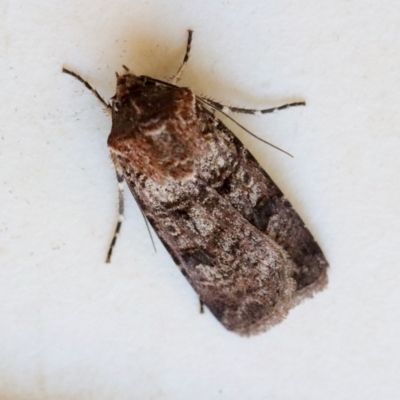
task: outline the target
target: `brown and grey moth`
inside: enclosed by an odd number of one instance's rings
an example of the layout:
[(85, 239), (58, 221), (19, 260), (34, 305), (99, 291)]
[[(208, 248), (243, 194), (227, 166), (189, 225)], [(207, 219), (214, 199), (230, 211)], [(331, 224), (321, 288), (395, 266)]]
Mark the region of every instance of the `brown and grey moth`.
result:
[[(326, 285), (328, 264), (318, 244), (284, 195), (252, 155), (215, 114), (219, 112), (229, 118), (228, 112), (255, 114), (272, 112), (280, 109), (306, 104), (301, 102), (261, 111), (234, 107), (227, 107), (207, 98), (198, 96), (189, 88), (176, 85), (189, 57), (192, 31), (189, 31), (186, 54), (177, 74), (168, 82), (145, 76), (136, 76), (125, 67), (124, 75), (117, 75), (117, 90), (110, 104), (106, 103), (94, 89), (78, 75), (67, 69), (62, 70), (84, 83), (98, 98), (112, 115), (112, 129), (108, 139), (108, 144), (120, 186), (120, 218), (123, 213), (122, 183), (125, 181), (143, 213), (183, 274), (195, 290), (201, 301), (227, 329), (242, 335), (256, 334), (281, 321), (292, 307), (306, 297), (310, 297)], [(109, 261), (123, 218), (119, 219), (107, 259)]]

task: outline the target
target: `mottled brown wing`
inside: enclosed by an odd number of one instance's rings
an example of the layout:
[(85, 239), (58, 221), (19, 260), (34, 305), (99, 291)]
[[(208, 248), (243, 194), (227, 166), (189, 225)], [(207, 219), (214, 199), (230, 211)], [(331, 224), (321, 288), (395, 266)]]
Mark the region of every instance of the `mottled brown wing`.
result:
[[(311, 297), (314, 292), (323, 289), (327, 282), (327, 273), (328, 264), (320, 248), (302, 220), (281, 191), (252, 155), (226, 126), (222, 122), (218, 121), (216, 134), (220, 140), (230, 141), (235, 147), (235, 158), (238, 162), (228, 165), (229, 172), (225, 173), (226, 177), (216, 185), (216, 191), (223, 197), (247, 220), (256, 228), (267, 235), (286, 250), (296, 266), (293, 277), (296, 281), (296, 297), (300, 300), (304, 297)], [(215, 116), (204, 114), (205, 124), (215, 126)]]
[(326, 285), (327, 263), (319, 247), (297, 214), (270, 178), (229, 129), (199, 102), (191, 90), (156, 82), (150, 78), (127, 74), (118, 78), (117, 93), (113, 111), (113, 127), (108, 141), (117, 171), (123, 175), (131, 191), (154, 229), (202, 301), (227, 329), (246, 335), (257, 333), (280, 321), (299, 300)]
[(212, 188), (196, 181), (189, 190), (197, 195), (182, 198), (180, 205), (176, 204), (165, 207), (151, 207), (152, 203), (143, 198), (145, 193), (136, 180), (127, 180), (129, 187), (149, 221), (171, 255), (202, 301), (221, 322), (228, 329), (244, 335), (253, 334), (279, 322), (293, 305), (293, 300), (297, 282), (292, 278), (295, 268), (286, 251), (273, 240), (261, 232), (240, 215), (225, 198)]
[[(125, 179), (134, 196), (159, 237), (202, 301), (221, 322), (228, 329), (244, 335), (254, 334), (264, 330), (282, 320), (290, 309), (302, 299), (323, 288), (326, 283), (326, 270), (328, 265), (318, 245), (282, 193), (249, 152), (224, 124), (209, 114), (204, 114), (205, 135), (217, 151), (210, 152), (216, 160), (199, 161), (199, 175), (197, 179), (176, 188), (172, 186), (165, 188), (165, 198), (162, 204), (151, 198), (155, 187), (146, 177), (137, 175), (127, 166), (123, 166)], [(219, 164), (222, 168), (204, 171), (201, 166)], [(169, 202), (170, 193), (174, 194)]]

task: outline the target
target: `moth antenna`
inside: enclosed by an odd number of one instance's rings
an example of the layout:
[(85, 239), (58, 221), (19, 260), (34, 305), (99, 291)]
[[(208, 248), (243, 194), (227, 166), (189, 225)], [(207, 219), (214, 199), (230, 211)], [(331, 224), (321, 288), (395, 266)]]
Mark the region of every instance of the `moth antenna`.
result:
[(189, 59), (189, 54), (190, 54), (193, 31), (189, 29), (188, 31), (188, 35), (187, 42), (186, 50), (183, 61), (180, 67), (177, 72), (171, 79), (171, 83), (175, 86), (180, 79), (180, 78)]
[(146, 226), (147, 229), (151, 240), (154, 251), (157, 253), (157, 252), (154, 240), (150, 229), (148, 221), (142, 209), (138, 202), (139, 208), (140, 210), (144, 219)]
[(293, 107), (300, 106), (305, 106), (306, 102), (303, 101), (290, 103), (277, 107), (265, 109), (252, 109), (239, 107), (229, 106), (224, 105), (217, 102), (211, 99), (206, 99), (215, 106), (218, 110), (226, 112), (229, 111), (236, 113), (239, 113), (253, 115), (257, 115), (277, 112), (281, 110)]
[(122, 66), (128, 73), (130, 70), (127, 66), (123, 65)]
[(63, 67), (61, 72), (68, 74), (72, 76), (85, 85), (97, 98), (103, 105), (108, 110), (106, 111), (111, 112), (112, 107), (106, 102), (105, 101), (95, 89), (85, 80), (80, 76), (74, 72)]
[(215, 106), (215, 102), (211, 102), (205, 99), (204, 99), (197, 97), (198, 100), (204, 104), (208, 106), (214, 110), (219, 112), (233, 122), (239, 127), (252, 136), (262, 142), (276, 149), (293, 158), (294, 158), (292, 154), (265, 140), (256, 135), (239, 123), (222, 109), (221, 107), (221, 109)]

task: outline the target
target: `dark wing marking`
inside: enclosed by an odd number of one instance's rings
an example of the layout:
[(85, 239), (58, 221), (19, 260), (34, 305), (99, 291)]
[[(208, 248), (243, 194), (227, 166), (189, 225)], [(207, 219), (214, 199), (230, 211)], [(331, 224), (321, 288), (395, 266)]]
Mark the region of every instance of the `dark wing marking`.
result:
[(235, 163), (231, 163), (224, 171), (224, 180), (213, 183), (218, 193), (230, 202), (235, 209), (256, 228), (267, 235), (286, 250), (296, 265), (294, 276), (297, 284), (297, 296), (302, 297), (310, 297), (314, 291), (321, 290), (327, 282), (326, 272), (328, 264), (320, 248), (303, 222), (281, 191), (252, 155), (232, 132), (219, 120), (209, 113), (203, 113), (204, 123), (209, 126), (208, 131), (212, 136), (216, 126), (215, 141), (227, 141), (235, 145)]

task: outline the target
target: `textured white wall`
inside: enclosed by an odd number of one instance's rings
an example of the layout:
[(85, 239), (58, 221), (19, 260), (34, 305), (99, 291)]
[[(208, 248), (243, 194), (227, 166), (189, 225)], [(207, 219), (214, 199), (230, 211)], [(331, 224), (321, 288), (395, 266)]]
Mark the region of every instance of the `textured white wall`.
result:
[[(400, 395), (398, 376), (400, 362), (399, 273), (400, 197), (399, 181), (400, 161), (400, 3), (394, 0), (300, 1), (231, 0), (105, 1), (14, 0), (0, 3), (0, 79), (1, 95), (0, 122), (0, 400), (41, 399), (255, 399), (398, 399)], [(331, 264), (329, 288), (293, 310), (283, 323), (264, 334), (246, 340), (224, 330), (208, 311), (200, 316), (196, 296), (159, 242), (155, 254), (138, 208), (127, 192), (127, 216), (111, 265), (103, 263), (116, 218), (117, 188), (105, 142), (112, 123), (94, 97), (78, 82), (60, 72), (63, 64), (82, 74), (106, 99), (114, 95), (114, 74), (124, 63), (137, 73), (163, 78), (173, 75), (183, 56), (187, 27), (195, 30), (190, 63), (181, 84), (191, 86), (195, 91), (233, 105), (265, 107), (305, 98), (308, 106), (258, 118), (239, 116), (238, 120), (259, 135), (294, 154), (294, 160), (261, 144), (234, 127), (235, 131), (279, 185), (311, 229)]]

